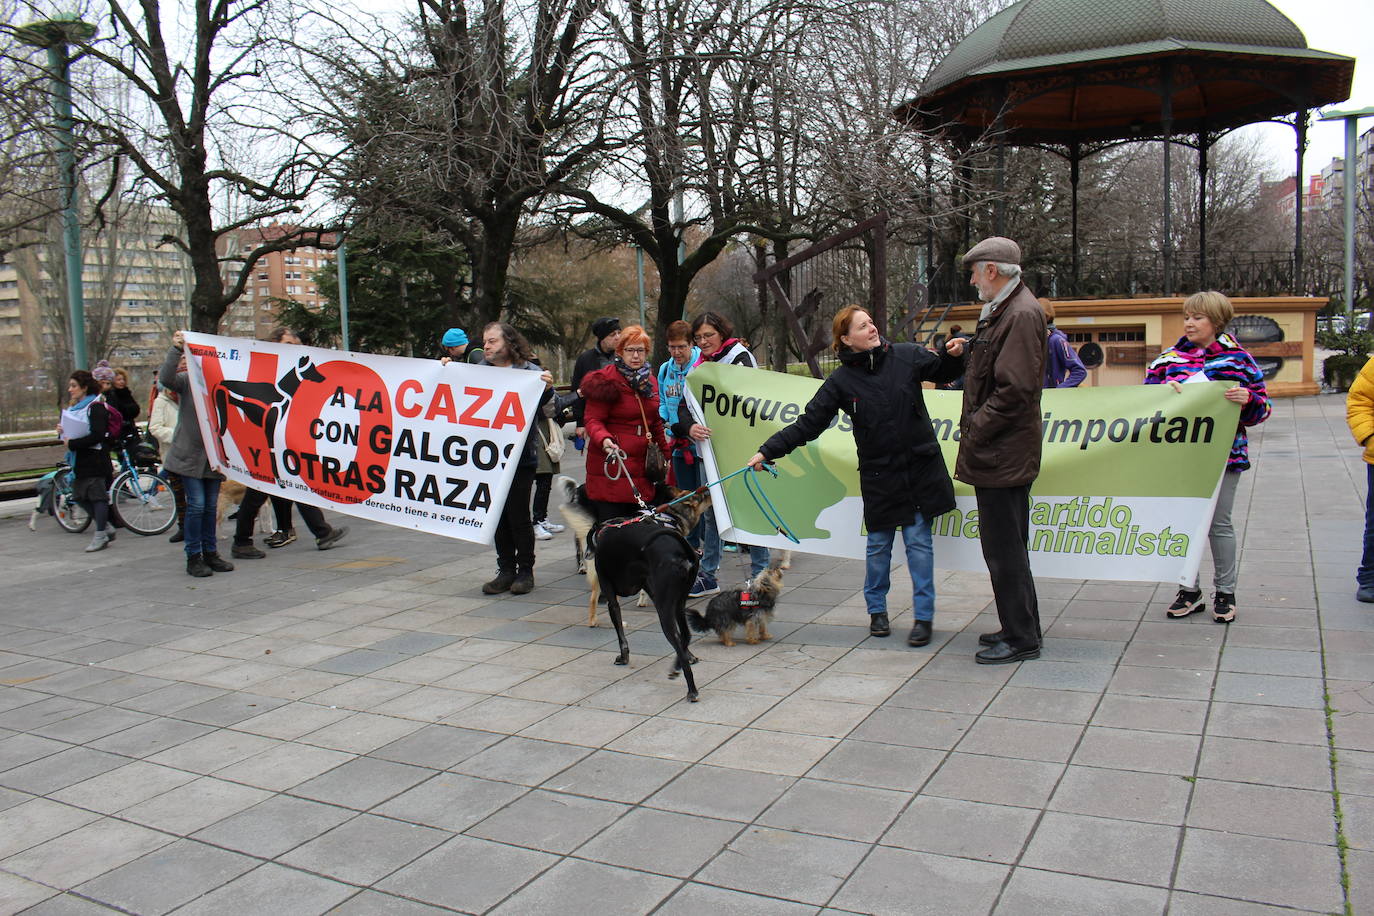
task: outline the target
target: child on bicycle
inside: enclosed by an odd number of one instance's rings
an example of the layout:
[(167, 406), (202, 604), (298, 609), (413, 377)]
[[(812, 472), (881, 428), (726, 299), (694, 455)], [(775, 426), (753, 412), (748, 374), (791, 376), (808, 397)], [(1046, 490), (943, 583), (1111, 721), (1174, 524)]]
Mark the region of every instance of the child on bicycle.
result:
[(102, 386), (87, 370), (75, 370), (69, 378), (68, 391), (71, 406), (63, 410), (58, 431), (69, 451), (68, 460), (74, 471), (73, 496), (95, 521), (96, 531), (85, 552), (104, 550), (116, 536), (109, 524), (109, 490), (113, 475), (108, 446), (109, 408), (100, 398)]

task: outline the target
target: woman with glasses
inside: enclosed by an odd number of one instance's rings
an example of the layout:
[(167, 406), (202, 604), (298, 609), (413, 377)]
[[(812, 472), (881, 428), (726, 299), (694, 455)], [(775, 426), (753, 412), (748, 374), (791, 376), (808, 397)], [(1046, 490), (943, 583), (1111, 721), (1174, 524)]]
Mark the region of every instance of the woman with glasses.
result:
[(666, 451), (663, 421), (659, 413), (659, 393), (654, 375), (647, 362), (653, 343), (641, 325), (631, 325), (622, 331), (611, 364), (584, 376), (580, 388), (585, 400), (584, 421), (588, 443), (586, 451), (586, 488), (588, 497), (595, 505), (599, 522), (634, 514), (639, 510), (634, 489), (647, 501), (652, 501), (656, 486), (646, 475), (645, 462), (650, 440)]
[[(705, 311), (692, 322), (693, 341), (700, 350), (702, 363), (712, 362), (758, 368), (757, 362), (744, 341), (735, 336), (733, 326), (729, 319), (715, 311)], [(699, 576), (690, 593), (690, 597), (700, 597), (716, 593), (719, 589), (717, 575), (721, 560), (722, 544), (716, 524), (714, 510), (708, 510), (702, 519), (703, 553)], [(679, 409), (678, 422), (672, 425), (672, 435), (700, 442), (710, 438), (711, 430), (691, 415), (684, 400)], [(751, 577), (755, 577), (768, 566), (770, 557), (767, 547), (749, 546)]]

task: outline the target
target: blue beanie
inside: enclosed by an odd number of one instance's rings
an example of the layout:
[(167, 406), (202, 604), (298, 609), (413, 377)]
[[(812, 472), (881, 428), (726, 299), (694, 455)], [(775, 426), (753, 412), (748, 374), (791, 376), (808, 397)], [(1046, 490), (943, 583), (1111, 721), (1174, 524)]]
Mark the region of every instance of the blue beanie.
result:
[(456, 347), (468, 345), (469, 340), (464, 330), (457, 328), (450, 328), (444, 334), (442, 338), (442, 345), (445, 347)]

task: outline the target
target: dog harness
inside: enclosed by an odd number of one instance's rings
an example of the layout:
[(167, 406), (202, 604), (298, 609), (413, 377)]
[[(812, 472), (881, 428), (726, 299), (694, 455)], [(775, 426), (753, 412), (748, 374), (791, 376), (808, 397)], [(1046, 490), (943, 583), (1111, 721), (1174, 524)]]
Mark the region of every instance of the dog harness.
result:
[(749, 610), (756, 609), (760, 604), (760, 600), (753, 597), (751, 592), (747, 591), (740, 591), (739, 604), (741, 610)]

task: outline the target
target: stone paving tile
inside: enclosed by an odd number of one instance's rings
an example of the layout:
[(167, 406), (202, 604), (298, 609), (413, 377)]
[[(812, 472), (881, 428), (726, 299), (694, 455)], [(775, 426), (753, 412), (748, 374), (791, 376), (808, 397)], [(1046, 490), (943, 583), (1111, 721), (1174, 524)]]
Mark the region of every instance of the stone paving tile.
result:
[(909, 793), (803, 778), (795, 783), (757, 819), (757, 823), (767, 826), (869, 842), (874, 842), (902, 811), (911, 799)]
[(994, 862), (1011, 863), (1017, 859), (1039, 815), (1035, 809), (987, 804), (919, 795), (881, 838), (881, 844), (916, 851)]
[(275, 791), (285, 791), (353, 759), (355, 755), (328, 749), (290, 743), (283, 743), (215, 772), (217, 777)]
[(254, 868), (259, 863), (251, 858), (190, 840), (179, 840), (78, 886), (75, 891), (91, 898), (136, 913), (159, 914), (168, 912)]
[(0, 872), (0, 912), (17, 913), (52, 897), (57, 892), (52, 889), (17, 876)]
[(818, 911), (815, 906), (803, 904), (696, 883), (687, 883), (682, 886), (653, 912), (659, 916), (695, 916), (702, 913), (725, 914), (732, 916), (814, 916)]
[(684, 763), (643, 756), (602, 750), (594, 752), (542, 783), (544, 789), (633, 804), (643, 800), (687, 768)]
[(1209, 704), (1202, 701), (1116, 694), (1105, 694), (1093, 715), (1091, 725), (1103, 727), (1200, 734), (1208, 717)]
[(467, 912), (484, 912), (558, 862), (557, 856), (464, 836), (456, 836), (393, 874), (377, 885), (378, 889), (414, 899)]
[(1336, 911), (1342, 909), (1338, 858), (1334, 846), (1329, 846), (1195, 829), (1189, 829), (1185, 836), (1178, 869), (1177, 888), (1268, 904)]
[(42, 798), (33, 798), (0, 812), (0, 858), (7, 857), (60, 836), (99, 819), (100, 815), (83, 809)]
[(356, 812), (334, 806), (278, 795), (223, 819), (194, 834), (194, 838), (218, 846), (263, 858), (274, 858), (354, 817)]
[(524, 847), (558, 853), (568, 853), (617, 819), (628, 809), (620, 804), (536, 789), (464, 831), (469, 835)]
[(715, 766), (698, 765), (692, 767), (645, 802), (648, 806), (728, 820), (752, 821), (796, 780), (788, 777)]
[(419, 729), (406, 736), (372, 751), (369, 756), (392, 761), (437, 769), (447, 769), (503, 739), (500, 735), (438, 724)]
[(136, 825), (108, 818), (102, 818), (1, 860), (0, 868), (23, 877), (61, 889), (68, 889), (138, 858), (147, 853), (173, 842), (175, 837)]
[(525, 794), (528, 790), (518, 785), (451, 773), (442, 773), (375, 808), (374, 813), (414, 823), (460, 832)]
[(247, 916), (269, 912), (277, 916), (312, 916), (330, 911), (356, 892), (354, 887), (272, 863), (266, 863), (180, 908), (177, 916)]
[(415, 859), (451, 837), (450, 833), (426, 827), (403, 823), (363, 813), (279, 857), (281, 862), (354, 884), (368, 886)]
[(1201, 737), (1194, 735), (1158, 732), (1150, 732), (1090, 726), (1085, 732), (1081, 743), (1071, 759), (1077, 765), (1188, 775), (1194, 773)]
[(163, 794), (122, 810), (120, 817), (157, 829), (183, 836), (254, 805), (271, 796), (269, 792), (211, 777), (202, 777)]
[(453, 771), (474, 776), (534, 786), (538, 785), (580, 760), (591, 752), (589, 748), (518, 737), (510, 737), (450, 767)]
[(1332, 800), (1329, 792), (1325, 792), (1198, 779), (1187, 820), (1189, 826), (1219, 831), (1329, 844), (1336, 841)]
[(1172, 825), (1182, 825), (1188, 807), (1192, 784), (1183, 777), (1169, 774), (1138, 772), (1075, 765), (1068, 767), (1047, 808), (1055, 811)]
[(1110, 880), (1162, 886), (1168, 885), (1181, 830), (1177, 827), (1053, 812), (1047, 812), (1036, 828), (1021, 862), (1024, 866)]
[(0, 785), (38, 795), (49, 794), (93, 777), (119, 768), (130, 762), (126, 757), (81, 747), (73, 747), (62, 745), (65, 749), (9, 770), (0, 775)]
[(910, 914), (986, 913), (990, 911), (1008, 868), (996, 864), (879, 846), (848, 879), (833, 901), (833, 906), (840, 910), (895, 916)]
[(954, 753), (949, 755), (922, 790), (923, 794), (995, 804), (1043, 807), (1064, 769), (1060, 764), (967, 754)]
[(1077, 914), (1110, 913), (1114, 916), (1157, 916), (1165, 911), (1170, 896), (1165, 889), (1065, 874), (1022, 867), (1014, 870), (995, 910), (997, 916), (1041, 916), (1045, 914)]
[(291, 795), (359, 810), (367, 810), (423, 782), (437, 772), (430, 769), (360, 756), (290, 789)]
[(1285, 787), (1330, 791), (1331, 773), (1328, 748), (1322, 746), (1310, 746), (1217, 737), (1209, 737), (1204, 741), (1198, 772), (1200, 777)]
[(761, 827), (749, 827), (729, 843), (696, 877), (703, 882), (806, 903), (823, 904), (833, 895), (858, 865), (869, 848), (866, 844)]
[(196, 774), (182, 770), (140, 761), (132, 761), (123, 766), (77, 783), (52, 794), (54, 799), (104, 813), (111, 814), (164, 793), (196, 779)]
[(494, 914), (517, 914), (560, 911), (634, 915), (648, 912), (678, 887), (679, 882), (675, 879), (629, 871), (574, 859), (566, 859), (522, 889), (500, 906), (490, 911)]

